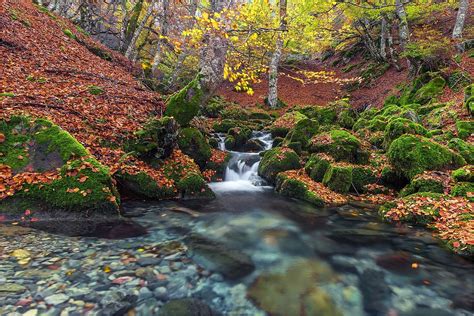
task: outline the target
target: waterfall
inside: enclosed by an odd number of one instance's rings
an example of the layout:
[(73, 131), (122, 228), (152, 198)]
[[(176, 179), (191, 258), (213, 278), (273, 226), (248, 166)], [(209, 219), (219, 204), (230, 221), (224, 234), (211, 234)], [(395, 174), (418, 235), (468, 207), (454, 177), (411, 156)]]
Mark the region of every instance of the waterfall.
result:
[[(240, 152), (227, 150), (232, 154), (227, 166), (224, 177), (224, 182), (214, 185), (213, 190), (218, 187), (222, 190), (257, 190), (266, 184), (264, 180), (258, 175), (258, 167), (261, 159), (260, 152)], [(271, 149), (273, 140), (269, 132), (254, 131), (250, 139), (258, 140), (263, 146), (263, 151), (266, 150)], [(217, 134), (219, 141), (219, 150), (226, 150), (225, 145), (225, 134)]]

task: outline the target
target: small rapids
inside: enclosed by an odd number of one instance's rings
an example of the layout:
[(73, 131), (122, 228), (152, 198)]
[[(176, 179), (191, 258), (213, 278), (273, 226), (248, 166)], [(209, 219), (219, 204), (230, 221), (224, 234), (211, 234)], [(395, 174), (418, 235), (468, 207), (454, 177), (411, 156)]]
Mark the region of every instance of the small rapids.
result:
[[(229, 151), (232, 156), (227, 166), (224, 177), (224, 182), (211, 184), (211, 188), (216, 192), (239, 191), (260, 191), (265, 188), (266, 183), (265, 180), (258, 176), (258, 167), (261, 160), (260, 152), (245, 152)], [(273, 140), (269, 132), (254, 131), (251, 138), (260, 141), (264, 146), (264, 150), (271, 149)], [(226, 150), (225, 143), (225, 136), (219, 133), (219, 150)]]

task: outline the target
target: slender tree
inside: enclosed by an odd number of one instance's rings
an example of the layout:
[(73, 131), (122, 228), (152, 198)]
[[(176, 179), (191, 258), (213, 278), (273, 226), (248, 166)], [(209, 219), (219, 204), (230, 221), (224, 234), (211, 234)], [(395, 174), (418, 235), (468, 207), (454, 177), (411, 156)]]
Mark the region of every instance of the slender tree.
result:
[(125, 53), (126, 58), (131, 58), (135, 53), (136, 47), (136, 43), (148, 20), (152, 14), (156, 1), (157, 0), (153, 0), (149, 5), (145, 14), (145, 15), (139, 25), (135, 31), (131, 40)]
[(286, 31), (286, 24), (287, 4), (287, 0), (280, 0), (279, 5), (279, 10), (280, 24), (275, 45), (275, 50), (272, 56), (269, 68), (269, 75), (268, 83), (269, 87), (268, 98), (268, 105), (272, 108), (276, 108), (278, 105), (278, 69), (282, 53), (283, 46), (284, 42), (282, 32)]
[(457, 39), (462, 37), (462, 34), (466, 17), (467, 15), (469, 4), (469, 0), (460, 0), (459, 2), (459, 6), (456, 20), (452, 35), (452, 38)]

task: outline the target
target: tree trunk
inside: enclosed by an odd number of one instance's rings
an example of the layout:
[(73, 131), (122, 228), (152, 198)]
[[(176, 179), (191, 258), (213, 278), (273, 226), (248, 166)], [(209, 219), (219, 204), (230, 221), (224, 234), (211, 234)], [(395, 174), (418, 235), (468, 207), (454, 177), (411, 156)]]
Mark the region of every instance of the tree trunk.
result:
[(399, 21), (399, 31), (400, 45), (403, 51), (404, 50), (405, 50), (407, 44), (408, 44), (410, 37), (408, 24), (407, 17), (404, 5), (401, 1), (402, 0), (396, 0), (396, 13), (398, 17)]
[(465, 21), (467, 15), (469, 4), (469, 0), (460, 0), (459, 2), (459, 6), (456, 20), (452, 35), (452, 38), (455, 39), (461, 38)]
[[(200, 84), (204, 94), (203, 99), (203, 103), (206, 103), (216, 90), (222, 81), (226, 55), (228, 47), (228, 43), (225, 38), (218, 36), (211, 36), (210, 34), (206, 34), (203, 38), (203, 46), (200, 52)], [(211, 0), (211, 12), (221, 12), (225, 6), (230, 6), (233, 0)]]
[[(159, 22), (160, 26), (160, 31), (162, 36), (167, 36), (168, 32), (168, 11), (169, 1), (167, 0), (163, 0), (163, 8), (162, 12), (163, 12), (162, 16)], [(162, 56), (162, 51), (163, 39), (160, 37), (157, 42), (156, 49), (152, 65), (152, 74), (156, 74), (157, 69), (159, 64), (160, 64)]]
[(386, 50), (387, 34), (387, 23), (386, 19), (384, 15), (382, 15), (381, 20), (381, 30), (380, 35), (381, 33), (380, 40), (380, 55), (383, 60), (386, 60), (387, 58)]
[(276, 41), (276, 45), (275, 50), (272, 56), (269, 68), (269, 77), (268, 82), (269, 86), (268, 99), (268, 105), (272, 108), (278, 107), (278, 68), (281, 57), (283, 45), (283, 41), (282, 37), (279, 33)]
[(278, 36), (276, 41), (275, 50), (272, 56), (269, 68), (269, 80), (268, 105), (272, 108), (278, 107), (278, 69), (282, 53), (283, 46), (284, 42), (282, 32), (286, 30), (286, 22), (287, 4), (287, 0), (280, 0), (279, 6), (280, 16), (280, 24)]
[(135, 31), (131, 40), (125, 53), (125, 57), (129, 58), (134, 55), (136, 43), (138, 39), (138, 38), (152, 13), (153, 13), (153, 8), (155, 4), (156, 0), (155, 0), (150, 3), (148, 8), (144, 17)]

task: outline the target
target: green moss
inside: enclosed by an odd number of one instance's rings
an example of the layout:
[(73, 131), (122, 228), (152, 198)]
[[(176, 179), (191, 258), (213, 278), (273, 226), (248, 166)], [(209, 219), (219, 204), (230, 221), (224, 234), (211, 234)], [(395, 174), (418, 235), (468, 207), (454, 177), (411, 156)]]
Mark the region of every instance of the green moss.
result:
[(319, 134), (317, 138), (313, 139), (310, 150), (313, 152), (323, 152), (328, 154), (333, 157), (337, 161), (347, 161), (361, 163), (365, 163), (366, 158), (360, 147), (361, 143), (357, 138), (348, 132), (343, 130), (332, 130), (328, 133)]
[(22, 116), (12, 116), (8, 122), (6, 119), (0, 120), (0, 133), (5, 136), (5, 141), (0, 144), (0, 164), (5, 164), (11, 167), (15, 172), (25, 167), (28, 163), (28, 143), (31, 138), (31, 123), (29, 118)]
[(76, 37), (70, 29), (64, 29), (63, 32), (66, 36), (70, 38), (75, 40), (76, 38)]
[(458, 137), (462, 139), (465, 139), (471, 135), (474, 134), (474, 121), (457, 121), (456, 124), (456, 128), (458, 133)]
[(388, 156), (390, 163), (394, 166), (396, 171), (401, 174), (410, 179), (414, 178), (414, 176), (426, 170), (435, 170), (450, 167), (456, 167), (460, 165), (465, 164), (465, 160), (460, 156), (451, 151), (446, 147), (434, 142), (424, 137), (405, 134), (393, 141), (390, 146), (388, 152)]
[(384, 143), (387, 148), (389, 147), (393, 140), (397, 139), (399, 137), (404, 134), (411, 134), (422, 135), (422, 136), (426, 135), (427, 131), (422, 125), (415, 123), (410, 120), (402, 118), (398, 118), (391, 120), (388, 124), (385, 129), (384, 136)]
[(292, 150), (288, 148), (282, 148), (278, 147), (270, 150), (265, 153), (259, 165), (258, 174), (273, 184), (275, 180), (278, 173), (283, 171), (300, 168), (300, 160), (297, 154)]
[(0, 98), (6, 97), (10, 97), (12, 98), (16, 96), (14, 93), (10, 92), (1, 92), (0, 94)]
[(474, 182), (474, 166), (470, 165), (468, 165), (453, 171), (452, 174), (453, 179), (459, 182)]
[(253, 111), (249, 113), (249, 119), (269, 120), (270, 120), (274, 119), (267, 113), (259, 111)]
[(400, 192), (400, 196), (407, 196), (416, 193), (421, 192), (444, 193), (444, 186), (442, 182), (435, 179), (419, 177), (415, 177), (408, 186), (407, 186)]
[(470, 164), (474, 164), (474, 145), (472, 145), (458, 138), (453, 138), (448, 142), (448, 147), (454, 150), (460, 154), (466, 161), (466, 162)]
[(178, 140), (178, 145), (181, 150), (186, 154), (192, 158), (201, 168), (205, 166), (206, 162), (208, 161), (211, 156), (211, 148), (206, 139), (203, 135), (198, 129), (194, 128), (184, 128), (179, 131)]
[(340, 112), (337, 117), (337, 121), (336, 121), (341, 127), (349, 129), (353, 129), (352, 128), (355, 123), (355, 115), (353, 111), (351, 110), (344, 110)]
[(336, 192), (343, 193), (347, 193), (351, 186), (353, 180), (352, 175), (352, 167), (347, 166), (343, 166), (331, 165), (326, 172), (323, 179), (323, 184), (327, 186), (330, 189)]
[(298, 142), (302, 148), (306, 148), (308, 146), (312, 136), (317, 133), (319, 126), (318, 121), (310, 119), (303, 119), (298, 121), (296, 125), (287, 135), (284, 143), (287, 144)]
[(234, 120), (225, 119), (220, 122), (216, 122), (213, 126), (214, 131), (218, 133), (227, 133), (229, 129), (242, 125), (240, 123)]
[(166, 116), (170, 116), (175, 118), (179, 124), (183, 127), (188, 126), (190, 121), (198, 114), (203, 95), (203, 93), (199, 81), (199, 77), (197, 77), (181, 90), (176, 93), (170, 97), (167, 103), (167, 107), (165, 113)]
[(225, 148), (228, 150), (233, 150), (235, 148), (236, 142), (234, 137), (230, 135), (227, 135), (224, 141), (225, 145)]
[(466, 87), (465, 90), (464, 102), (465, 106), (466, 109), (471, 116), (474, 116), (474, 84), (470, 84), (472, 85)]
[(88, 92), (92, 95), (100, 95), (104, 93), (104, 89), (101, 87), (93, 85), (89, 85), (91, 86), (88, 86)]
[(206, 182), (200, 174), (194, 173), (190, 173), (183, 177), (177, 184), (178, 189), (181, 191), (184, 197), (194, 197), (213, 198), (215, 197), (214, 193), (208, 187)]
[(157, 182), (144, 172), (140, 172), (134, 175), (126, 173), (117, 173), (116, 177), (120, 186), (125, 193), (130, 194), (134, 194), (142, 197), (154, 199), (161, 199), (172, 198), (176, 196), (176, 194), (173, 186), (159, 186)]
[(270, 131), (272, 135), (272, 137), (276, 138), (279, 137), (284, 138), (288, 134), (290, 129), (285, 127), (278, 127), (272, 126), (270, 129)]
[(287, 197), (294, 198), (308, 202), (312, 204), (320, 207), (324, 206), (324, 201), (314, 193), (308, 190), (307, 185), (301, 181), (293, 178), (288, 177), (282, 173), (277, 176), (276, 183), (276, 191), (282, 195)]
[(374, 172), (370, 167), (364, 166), (353, 166), (352, 169), (352, 184), (350, 189), (355, 191), (356, 193), (360, 193), (365, 192), (365, 186), (369, 184), (375, 183), (377, 179)]
[[(78, 212), (83, 211), (92, 211), (104, 213), (117, 213), (119, 200), (118, 195), (112, 182), (108, 169), (92, 158), (88, 158), (83, 161), (79, 160), (70, 161), (60, 169), (61, 178), (53, 181), (49, 184), (37, 184), (24, 186), (23, 190), (16, 194), (17, 196), (28, 200), (38, 201), (48, 209), (53, 210), (61, 210)], [(85, 178), (85, 181), (80, 180)]]
[(250, 138), (252, 133), (251, 130), (245, 127), (235, 127), (228, 130), (228, 135), (234, 138), (234, 144), (233, 149), (240, 150)]
[(459, 182), (452, 188), (451, 193), (454, 196), (459, 196), (466, 197), (469, 201), (474, 202), (474, 183), (472, 182)]
[(228, 107), (222, 111), (221, 116), (224, 119), (242, 120), (244, 121), (249, 119), (249, 113), (245, 109), (240, 106), (231, 106), (233, 107)]
[(417, 90), (413, 97), (412, 102), (415, 103), (423, 104), (427, 103), (440, 94), (441, 94), (447, 82), (441, 77), (436, 77), (431, 79), (428, 83)]
[[(435, 218), (439, 216), (438, 211), (434, 208), (432, 203), (425, 203), (417, 207), (416, 212), (411, 212), (404, 215), (399, 218), (400, 222), (401, 221), (407, 222), (424, 226), (433, 222)], [(404, 204), (412, 204), (421, 198), (430, 198), (434, 202), (441, 199), (445, 195), (437, 193), (429, 193), (425, 192), (423, 193), (417, 193), (409, 195), (403, 198)], [(393, 202), (389, 202), (380, 208), (379, 212), (383, 216), (391, 209), (395, 206)]]
[(213, 118), (217, 118), (221, 115), (222, 111), (226, 108), (227, 104), (225, 100), (222, 97), (216, 96), (207, 101), (209, 102), (201, 108), (201, 114), (207, 117)]
[(305, 166), (305, 170), (312, 180), (319, 182), (323, 182), (322, 181), (326, 172), (330, 166), (331, 161), (326, 157), (315, 154), (312, 154)]

